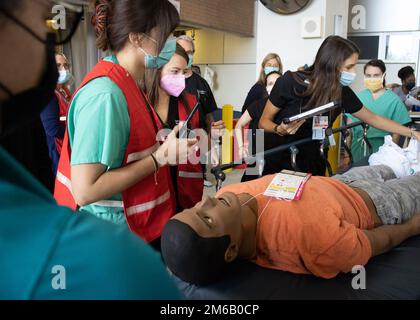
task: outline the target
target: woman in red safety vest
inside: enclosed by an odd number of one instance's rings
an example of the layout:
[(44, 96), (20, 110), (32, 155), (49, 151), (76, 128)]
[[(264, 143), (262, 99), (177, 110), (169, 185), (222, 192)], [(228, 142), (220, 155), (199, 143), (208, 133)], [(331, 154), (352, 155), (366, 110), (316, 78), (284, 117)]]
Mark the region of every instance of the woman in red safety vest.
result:
[[(169, 62), (160, 69), (150, 72), (154, 74), (147, 78), (152, 80), (147, 86), (148, 96), (156, 112), (163, 127), (172, 130), (178, 123), (186, 120), (196, 104), (197, 100), (195, 96), (187, 93), (185, 90), (185, 75), (188, 69), (188, 63), (189, 59), (188, 55), (181, 46), (177, 44), (175, 53)], [(204, 183), (204, 178), (201, 164), (200, 163), (200, 149), (196, 153), (191, 154), (187, 162), (170, 168), (171, 175), (173, 186), (176, 196), (178, 212), (192, 207), (197, 203), (202, 200)], [(189, 134), (193, 133), (201, 138), (206, 138), (207, 134), (205, 133), (206, 123), (200, 119), (199, 112), (197, 109), (189, 123), (188, 130)]]
[[(168, 220), (175, 212), (175, 197), (170, 178), (169, 164), (174, 165), (185, 160), (188, 153), (179, 151), (179, 141), (176, 136), (177, 128), (168, 136), (164, 143), (157, 142), (157, 133), (163, 128), (157, 116), (142, 90), (146, 69), (158, 69), (168, 62), (174, 54), (176, 43), (175, 38), (169, 37), (179, 22), (179, 16), (175, 7), (166, 0), (125, 0), (113, 1), (97, 0), (96, 12), (92, 20), (98, 37), (97, 42), (98, 48), (104, 51), (110, 50), (112, 54), (101, 61), (89, 72), (73, 97), (67, 119), (68, 123), (56, 180), (55, 197), (58, 203), (83, 212), (88, 212), (106, 220), (121, 223), (127, 222), (131, 230), (153, 246), (159, 247), (161, 231)], [(176, 152), (175, 163), (169, 163), (168, 153)], [(197, 141), (189, 138), (187, 147), (192, 147)]]
[[(67, 58), (61, 53), (56, 53), (56, 60), (59, 71), (59, 76), (58, 83), (55, 90), (55, 95), (57, 99), (58, 103), (59, 117), (60, 125), (65, 128), (68, 110), (71, 97), (71, 94), (67, 85), (68, 82), (71, 78), (70, 67)], [(56, 138), (55, 140), (58, 153), (61, 154), (61, 150), (63, 142), (63, 138)]]
[(55, 96), (47, 106), (43, 110), (40, 115), (45, 132), (49, 155), (51, 159), (53, 173), (56, 174), (57, 169), (62, 147), (64, 135), (66, 130), (66, 121), (71, 95), (68, 84), (69, 80), (71, 79), (70, 66), (68, 61), (64, 54), (60, 53), (56, 53), (55, 58), (57, 66), (59, 72), (59, 76), (55, 90)]

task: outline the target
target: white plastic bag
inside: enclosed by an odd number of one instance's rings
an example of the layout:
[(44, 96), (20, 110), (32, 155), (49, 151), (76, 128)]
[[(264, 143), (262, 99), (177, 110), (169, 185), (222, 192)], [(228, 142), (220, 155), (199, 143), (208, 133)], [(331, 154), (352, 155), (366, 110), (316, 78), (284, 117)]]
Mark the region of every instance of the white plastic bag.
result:
[(406, 156), (410, 163), (410, 175), (414, 175), (416, 172), (420, 172), (420, 145), (419, 141), (415, 139), (411, 139), (409, 144), (407, 148), (403, 150)]
[(214, 83), (215, 71), (208, 66), (206, 66), (204, 73), (204, 78), (207, 82), (208, 83), (211, 90), (214, 90)]
[(409, 145), (406, 149), (402, 149), (392, 141), (392, 137), (389, 135), (384, 138), (384, 145), (381, 146), (378, 151), (370, 156), (369, 161), (369, 165), (387, 165), (394, 171), (395, 175), (399, 178), (406, 176), (413, 175), (417, 172), (420, 172), (419, 144), (417, 140), (413, 139), (411, 140)]

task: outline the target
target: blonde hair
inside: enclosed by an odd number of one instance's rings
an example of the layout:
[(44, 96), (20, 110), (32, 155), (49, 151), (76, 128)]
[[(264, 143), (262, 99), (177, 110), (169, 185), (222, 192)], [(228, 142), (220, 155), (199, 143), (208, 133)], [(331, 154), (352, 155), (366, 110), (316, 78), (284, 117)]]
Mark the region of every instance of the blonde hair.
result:
[(195, 46), (194, 39), (191, 37), (187, 35), (182, 35), (178, 37), (177, 36), (177, 41), (182, 40), (186, 41), (190, 43), (191, 43), (193, 50), (194, 54), (195, 52)]
[(55, 56), (60, 56), (64, 58), (68, 64), (70, 64), (69, 61), (63, 52), (55, 52)]
[(263, 60), (261, 65), (261, 69), (259, 78), (257, 82), (258, 83), (264, 86), (266, 86), (267, 80), (267, 76), (264, 71), (265, 66), (268, 61), (274, 59), (278, 62), (279, 66), (279, 72), (281, 76), (283, 72), (283, 67), (281, 59), (279, 55), (275, 53), (268, 53)]

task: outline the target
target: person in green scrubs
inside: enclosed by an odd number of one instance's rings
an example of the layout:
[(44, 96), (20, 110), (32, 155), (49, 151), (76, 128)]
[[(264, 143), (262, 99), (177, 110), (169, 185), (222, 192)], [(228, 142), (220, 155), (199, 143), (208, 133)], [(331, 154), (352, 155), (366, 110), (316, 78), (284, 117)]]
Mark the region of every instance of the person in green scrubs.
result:
[[(411, 119), (404, 104), (393, 91), (385, 88), (385, 83), (386, 67), (383, 61), (374, 59), (368, 62), (364, 67), (365, 84), (366, 89), (356, 94), (360, 100), (368, 109), (374, 113), (392, 120), (400, 124), (405, 125), (410, 123)], [(354, 162), (358, 162), (364, 159), (370, 155), (367, 145), (363, 140), (363, 128), (359, 126), (352, 129), (351, 150)], [(372, 148), (372, 153), (377, 152), (380, 146), (384, 145), (384, 136), (391, 134), (385, 131), (370, 127), (367, 136)], [(392, 134), (393, 141), (398, 144), (400, 137), (398, 134)], [(360, 121), (347, 113), (350, 122)]]
[[(181, 295), (167, 273), (159, 255), (131, 232), (126, 225), (116, 225), (91, 215), (75, 214), (66, 208), (57, 206), (49, 192), (0, 146), (0, 299), (179, 299)], [(61, 38), (56, 34), (48, 34), (44, 18), (51, 12), (53, 1), (43, 1), (17, 0), (13, 1), (0, 0), (0, 43), (9, 43), (0, 51), (0, 137), (10, 134), (15, 130), (39, 117), (39, 113), (52, 97), (58, 76), (54, 58), (54, 47)], [(73, 5), (82, 1), (68, 0)], [(29, 51), (32, 59), (26, 59)]]
[[(67, 120), (69, 141), (71, 149), (71, 174), (72, 194), (81, 211), (93, 214), (105, 220), (120, 224), (126, 223), (122, 199), (122, 193), (157, 171), (153, 154), (127, 165), (123, 164), (131, 130), (137, 130), (130, 127), (130, 118), (126, 99), (121, 88), (108, 77), (99, 77), (87, 83), (76, 92), (70, 106)], [(166, 0), (144, 1), (114, 1), (106, 5), (102, 2), (96, 8), (94, 23), (97, 39), (97, 48), (105, 52), (112, 52), (104, 60), (121, 66), (139, 84), (145, 81), (145, 71), (149, 69), (159, 69), (169, 61), (175, 52), (176, 40), (171, 34), (179, 23), (179, 16), (174, 7)], [(170, 142), (167, 138), (167, 144), (173, 142), (172, 149), (180, 152), (176, 145), (178, 140)], [(162, 154), (166, 146), (162, 145), (155, 155)], [(177, 156), (178, 162), (183, 160)], [(160, 163), (161, 167), (167, 163)], [(170, 5), (172, 10), (167, 9)]]
[[(125, 149), (127, 145), (130, 131), (130, 121), (127, 103), (122, 91), (112, 80), (106, 77), (102, 77), (94, 80), (79, 90), (74, 97), (68, 115), (68, 127), (69, 141), (72, 149), (71, 160), (71, 166), (77, 166), (96, 163), (106, 167), (106, 171), (120, 168), (123, 164)], [(112, 206), (112, 203), (122, 203), (122, 194), (118, 193), (109, 197), (106, 203), (109, 205), (99, 205), (99, 203), (87, 204), (78, 209), (82, 212), (91, 213), (103, 219), (119, 224), (125, 223), (124, 211), (121, 205)], [(119, 64), (115, 55), (110, 55), (103, 60)]]

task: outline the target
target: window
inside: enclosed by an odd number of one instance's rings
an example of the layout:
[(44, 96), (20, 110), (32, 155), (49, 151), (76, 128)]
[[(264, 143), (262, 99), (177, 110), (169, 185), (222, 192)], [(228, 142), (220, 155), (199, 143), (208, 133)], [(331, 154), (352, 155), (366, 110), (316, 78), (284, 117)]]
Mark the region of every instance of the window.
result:
[(416, 62), (415, 51), (415, 40), (412, 34), (392, 34), (390, 35), (386, 35), (386, 39), (385, 58), (386, 61), (399, 62)]
[(361, 52), (359, 59), (364, 60), (368, 60), (375, 59), (378, 57), (379, 49), (380, 35), (376, 35), (374, 36), (349, 36), (348, 39), (354, 42), (360, 48)]

